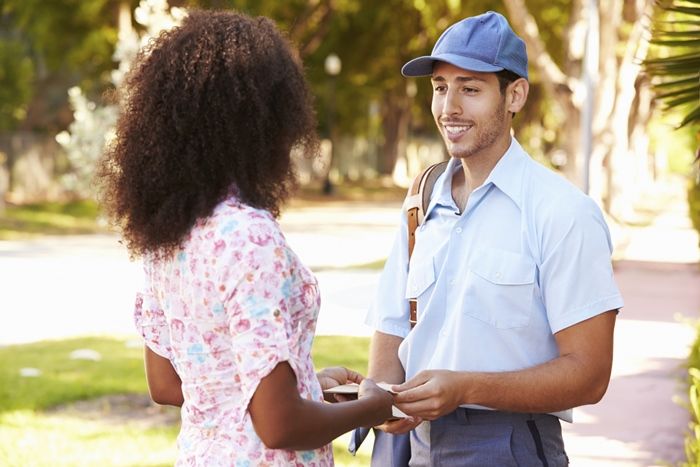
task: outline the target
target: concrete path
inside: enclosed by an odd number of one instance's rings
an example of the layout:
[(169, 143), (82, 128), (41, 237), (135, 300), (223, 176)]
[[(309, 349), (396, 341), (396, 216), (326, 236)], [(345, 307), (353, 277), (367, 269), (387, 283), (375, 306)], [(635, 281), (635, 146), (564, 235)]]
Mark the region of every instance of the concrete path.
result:
[[(700, 316), (700, 280), (698, 239), (687, 218), (681, 188), (675, 185), (653, 196), (659, 203), (649, 225), (633, 227), (610, 224), (616, 248), (616, 277), (626, 302), (616, 327), (616, 350), (612, 381), (603, 402), (575, 410), (575, 424), (565, 424), (565, 435), (572, 466), (618, 466), (641, 467), (663, 465), (683, 460), (683, 436), (688, 424), (688, 413), (675, 399), (684, 399), (683, 366), (696, 330), (687, 320)], [(141, 277), (139, 265), (130, 261), (115, 235), (75, 237), (54, 237), (28, 241), (0, 242), (0, 345), (81, 335), (114, 334), (135, 337), (130, 316), (133, 296)], [(398, 203), (330, 203), (322, 207), (292, 208), (283, 215), (282, 226), (289, 241), (302, 260), (316, 271), (322, 290), (322, 310), (318, 325), (318, 334), (369, 335), (371, 331), (362, 324), (364, 313), (374, 294), (379, 272), (375, 270), (342, 269), (346, 266), (370, 263), (384, 258), (392, 243), (400, 212)]]

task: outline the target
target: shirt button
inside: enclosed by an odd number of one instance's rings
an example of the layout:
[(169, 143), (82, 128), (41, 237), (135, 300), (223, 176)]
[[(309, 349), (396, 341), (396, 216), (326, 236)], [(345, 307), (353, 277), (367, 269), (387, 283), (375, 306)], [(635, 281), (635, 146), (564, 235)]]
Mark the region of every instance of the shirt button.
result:
[(450, 285), (454, 285), (456, 284), (456, 280), (454, 279), (450, 280)]
[(462, 228), (460, 227), (459, 227), (455, 229), (456, 233), (460, 234), (462, 232)]
[(494, 276), (496, 279), (500, 279), (502, 276), (500, 272), (498, 272), (494, 274)]

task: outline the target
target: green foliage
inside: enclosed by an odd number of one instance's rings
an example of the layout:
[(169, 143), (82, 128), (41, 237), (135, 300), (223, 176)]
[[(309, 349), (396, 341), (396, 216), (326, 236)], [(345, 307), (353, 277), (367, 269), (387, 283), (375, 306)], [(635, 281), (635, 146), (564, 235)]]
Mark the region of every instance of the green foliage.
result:
[(106, 71), (113, 67), (111, 56), (116, 39), (116, 9), (120, 0), (66, 0), (56, 1), (34, 0), (4, 0), (0, 13), (14, 25), (17, 30), (31, 45), (32, 53), (38, 65), (43, 64), (51, 71), (57, 71), (66, 67), (87, 76)]
[[(60, 131), (66, 126), (67, 89), (79, 83), (90, 97), (101, 95), (109, 85), (109, 72), (115, 66), (112, 57), (117, 39), (117, 11), (121, 0), (2, 0), (0, 5), (0, 131), (11, 131), (20, 126), (27, 130), (40, 131)], [(124, 0), (133, 7), (137, 5), (137, 0)]]
[(680, 465), (684, 467), (700, 467), (700, 327), (697, 327), (698, 334), (693, 345), (688, 359), (689, 375), (689, 400), (690, 404), (689, 408), (691, 416), (690, 429), (686, 436), (685, 443), (686, 461)]
[[(700, 233), (700, 177), (697, 176), (690, 181), (688, 191), (689, 214), (694, 228)], [(698, 368), (700, 368), (700, 362), (698, 362)]]
[(654, 88), (657, 98), (664, 102), (666, 110), (677, 108), (683, 108), (686, 114), (680, 123), (679, 127), (700, 122), (700, 106), (697, 102), (700, 98), (700, 57), (698, 46), (700, 42), (700, 8), (693, 5), (700, 5), (700, 0), (674, 0), (670, 2), (658, 4), (663, 12), (655, 22), (652, 32), (652, 42), (656, 47), (657, 57), (646, 60), (644, 66), (647, 73), (657, 79)]
[(0, 131), (11, 129), (26, 117), (26, 108), (32, 95), (32, 87), (34, 76), (34, 67), (26, 52), (25, 46), (18, 40), (0, 40)]

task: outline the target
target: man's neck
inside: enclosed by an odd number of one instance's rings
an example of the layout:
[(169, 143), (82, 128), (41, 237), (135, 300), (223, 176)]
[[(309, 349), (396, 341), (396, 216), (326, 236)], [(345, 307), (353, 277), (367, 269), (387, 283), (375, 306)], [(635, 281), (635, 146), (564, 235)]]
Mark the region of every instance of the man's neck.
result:
[(461, 159), (462, 169), (464, 173), (463, 181), (466, 185), (467, 193), (469, 193), (483, 184), (495, 166), (505, 154), (511, 145), (512, 139), (509, 135), (501, 144), (495, 145), (490, 152), (476, 155)]

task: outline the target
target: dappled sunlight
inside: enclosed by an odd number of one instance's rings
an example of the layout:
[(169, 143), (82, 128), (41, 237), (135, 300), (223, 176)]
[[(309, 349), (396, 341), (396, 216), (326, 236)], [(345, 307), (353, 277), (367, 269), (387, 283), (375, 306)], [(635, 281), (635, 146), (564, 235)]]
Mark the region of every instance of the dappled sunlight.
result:
[(688, 323), (675, 323), (628, 319), (619, 319), (616, 325), (615, 338), (615, 351), (612, 378), (623, 376), (653, 372), (662, 369), (668, 370), (666, 365), (660, 363), (661, 359), (676, 359), (682, 364), (688, 355), (697, 330)]
[(694, 230), (688, 214), (687, 189), (687, 179), (679, 176), (667, 176), (650, 185), (629, 207), (630, 215), (624, 219), (608, 219), (612, 237), (615, 248), (613, 254), (614, 260), (629, 260), (655, 262), (696, 264), (700, 261), (700, 253), (698, 232)]
[(95, 417), (91, 419), (84, 414), (46, 414), (23, 410), (0, 414), (0, 465), (70, 466), (85, 465), (116, 466), (131, 465), (151, 466), (160, 465), (173, 465), (175, 458), (174, 442), (178, 427), (158, 427), (146, 426), (136, 417), (117, 424), (111, 423), (109, 417)]
[(653, 465), (646, 461), (651, 454), (645, 450), (643, 446), (639, 443), (627, 443), (610, 439), (604, 436), (590, 436), (580, 440), (574, 447), (567, 443), (567, 453), (571, 461), (571, 467), (635, 467)]

